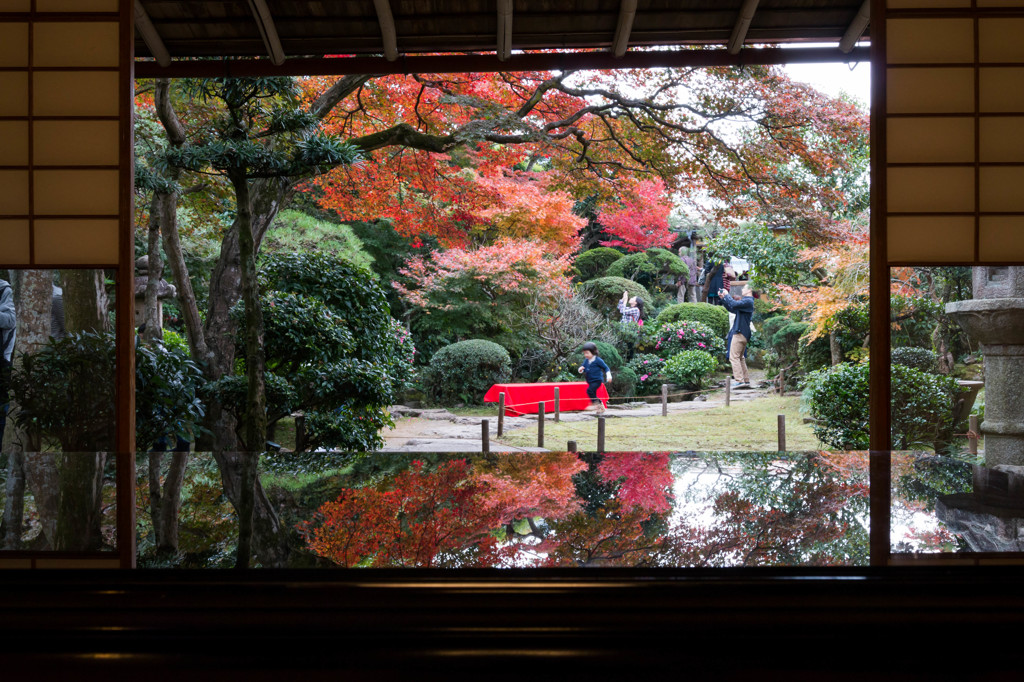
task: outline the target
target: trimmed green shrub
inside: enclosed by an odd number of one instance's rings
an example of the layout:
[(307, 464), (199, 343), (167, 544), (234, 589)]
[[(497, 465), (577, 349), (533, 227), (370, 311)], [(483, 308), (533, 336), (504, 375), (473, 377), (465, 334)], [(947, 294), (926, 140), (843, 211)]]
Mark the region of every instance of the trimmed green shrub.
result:
[(622, 297), (623, 291), (627, 291), (630, 297), (638, 297), (647, 302), (651, 299), (651, 295), (646, 288), (636, 282), (620, 277), (607, 276), (587, 281), (580, 285), (581, 290), (589, 294), (593, 299), (592, 305), (600, 312), (616, 319), (620, 319), (620, 314), (617, 309), (617, 303)]
[(900, 347), (891, 349), (891, 361), (892, 365), (900, 365), (928, 373), (935, 373), (938, 361), (937, 355), (932, 351), (924, 348), (910, 347)]
[(791, 347), (796, 351), (796, 345), (800, 339), (807, 331), (810, 327), (809, 323), (799, 322), (790, 322), (782, 327), (772, 335), (770, 343), (772, 347)]
[(665, 374), (670, 381), (689, 390), (698, 390), (702, 388), (705, 379), (713, 374), (717, 366), (717, 360), (708, 352), (697, 350), (692, 350), (679, 353), (669, 358), (665, 366)]
[(685, 261), (679, 256), (667, 249), (656, 247), (647, 250), (645, 253), (653, 264), (657, 267), (659, 274), (664, 275), (670, 275), (674, 278), (682, 277), (689, 278), (689, 268)]
[(799, 338), (797, 354), (801, 369), (804, 373), (808, 373), (832, 366), (830, 342), (828, 335), (821, 335), (810, 342), (806, 336)]
[(608, 277), (620, 277), (632, 280), (645, 285), (649, 285), (655, 281), (659, 274), (658, 266), (653, 263), (645, 253), (633, 253), (615, 261), (606, 271)]
[[(593, 341), (597, 347), (599, 355), (609, 367), (613, 371), (623, 367), (624, 363), (623, 359), (619, 352), (613, 345), (602, 341)], [(582, 363), (582, 351), (579, 350), (580, 364)]]
[(637, 375), (637, 390), (639, 395), (654, 395), (658, 393), (662, 384), (666, 382), (665, 371), (666, 360), (654, 354), (638, 354), (626, 366)]
[(765, 319), (758, 327), (759, 335), (766, 339), (768, 345), (771, 345), (771, 341), (775, 334), (786, 325), (792, 323), (792, 319), (786, 315), (776, 315)]
[(460, 401), (469, 404), (481, 404), (486, 391), (494, 384), (508, 381), (511, 375), (511, 359), (505, 348), (491, 341), (476, 339), (454, 343), (440, 349), (433, 356), (429, 367), (424, 373), (424, 387), (429, 397), (440, 404), (453, 404)]
[(574, 261), (574, 267), (576, 271), (577, 281), (581, 282), (604, 276), (611, 265), (623, 257), (622, 253), (614, 249), (606, 247), (599, 247), (582, 252)]
[(724, 339), (719, 336), (708, 326), (699, 322), (685, 321), (653, 327), (644, 337), (640, 351), (654, 353), (666, 358), (687, 350), (698, 350), (708, 352), (714, 355), (721, 355), (726, 352)]
[(634, 371), (626, 367), (624, 367), (616, 371), (613, 371), (613, 380), (608, 387), (609, 391), (614, 395), (628, 397), (635, 395), (638, 378)]
[(729, 330), (729, 317), (728, 312), (724, 307), (705, 303), (677, 303), (664, 309), (657, 317), (657, 325), (669, 324), (684, 320), (700, 322), (711, 328), (718, 336), (725, 337)]
[[(892, 368), (892, 387), (891, 420), (893, 447), (900, 450), (923, 446), (928, 447), (937, 442), (947, 442), (952, 439), (954, 398), (961, 392), (956, 380), (895, 364)], [(804, 389), (811, 415), (816, 420), (812, 427), (816, 436), (828, 447), (844, 450), (863, 450), (868, 448), (868, 387), (869, 365), (865, 363), (840, 365), (811, 374)]]

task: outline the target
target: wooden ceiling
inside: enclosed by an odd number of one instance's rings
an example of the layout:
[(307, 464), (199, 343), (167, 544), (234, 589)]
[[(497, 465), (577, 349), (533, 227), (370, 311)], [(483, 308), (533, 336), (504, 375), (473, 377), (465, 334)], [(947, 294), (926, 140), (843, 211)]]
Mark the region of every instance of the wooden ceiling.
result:
[(338, 0), (332, 1), (260, 0), (136, 0), (136, 55), (141, 58), (155, 57), (162, 65), (177, 57), (210, 59), (263, 57), (280, 66), (286, 59), (348, 55), (376, 58), (389, 63), (408, 55), (436, 53), (487, 53), (502, 62), (523, 50), (601, 50), (619, 57), (632, 48), (687, 45), (725, 45), (733, 55), (745, 45), (809, 41), (839, 43), (847, 53), (867, 29), (868, 0)]

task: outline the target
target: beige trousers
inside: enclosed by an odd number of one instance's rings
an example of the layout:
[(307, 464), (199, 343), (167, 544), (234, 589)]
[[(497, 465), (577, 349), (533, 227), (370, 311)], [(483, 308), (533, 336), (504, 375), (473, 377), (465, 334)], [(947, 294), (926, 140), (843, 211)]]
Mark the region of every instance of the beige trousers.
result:
[(744, 354), (748, 341), (745, 336), (738, 332), (733, 334), (731, 344), (729, 351), (729, 358), (732, 368), (733, 378), (743, 383), (749, 383), (749, 377), (748, 370)]

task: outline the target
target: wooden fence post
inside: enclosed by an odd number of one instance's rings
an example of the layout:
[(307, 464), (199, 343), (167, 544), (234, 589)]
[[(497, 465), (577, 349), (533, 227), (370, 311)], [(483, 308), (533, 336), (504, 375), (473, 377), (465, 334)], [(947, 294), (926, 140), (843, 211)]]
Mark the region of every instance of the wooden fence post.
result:
[(661, 387), (662, 416), (667, 416), (668, 408), (668, 384), (662, 384)]
[(598, 416), (598, 423), (597, 448), (598, 453), (602, 453), (605, 452), (606, 429), (606, 418), (603, 416)]
[(778, 394), (783, 397), (785, 388), (785, 368), (781, 368), (779, 374), (779, 387)]
[(544, 437), (545, 415), (545, 405), (543, 401), (538, 403), (538, 448), (544, 448)]
[(728, 407), (730, 406), (731, 396), (731, 387), (732, 379), (728, 378), (726, 383), (725, 392), (725, 406)]
[(503, 436), (505, 409), (505, 393), (501, 392), (499, 395), (499, 405), (497, 429), (497, 435), (499, 438)]
[(556, 423), (560, 422), (560, 391), (559, 387), (554, 387), (554, 420)]
[(778, 421), (778, 449), (781, 453), (786, 451), (786, 419), (784, 414), (779, 414), (777, 419)]
[(481, 424), (482, 448), (482, 453), (490, 453), (489, 432), (489, 419), (482, 419)]
[(979, 430), (980, 430), (978, 416), (972, 414), (969, 418), (969, 425), (968, 448), (970, 454), (977, 455), (979, 446), (980, 435)]
[(295, 451), (303, 451), (305, 448), (306, 437), (305, 418), (305, 414), (299, 414), (295, 416)]
[(567, 451), (574, 453), (578, 451), (577, 441), (570, 440), (567, 444)]

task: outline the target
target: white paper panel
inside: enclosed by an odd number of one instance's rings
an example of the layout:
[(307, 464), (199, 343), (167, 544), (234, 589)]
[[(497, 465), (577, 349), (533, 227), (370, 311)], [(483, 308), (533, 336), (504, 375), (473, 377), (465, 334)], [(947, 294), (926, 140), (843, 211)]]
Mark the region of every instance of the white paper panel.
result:
[(34, 162), (35, 166), (58, 165), (119, 165), (119, 125), (117, 121), (35, 121), (34, 126)]
[(975, 157), (974, 140), (974, 118), (946, 118), (890, 118), (887, 123), (887, 132), (888, 162), (895, 163), (973, 162)]
[(887, 188), (888, 210), (892, 212), (961, 212), (975, 210), (974, 179), (974, 167), (900, 167), (887, 169), (888, 184)]
[(1024, 63), (1024, 18), (1001, 17), (1001, 18), (979, 19), (979, 57), (981, 62), (1003, 62)]
[(982, 212), (1024, 212), (1024, 167), (981, 167), (980, 172), (980, 208)]
[(908, 217), (899, 216), (888, 218), (888, 258), (894, 262), (952, 262), (973, 260), (975, 218), (946, 216)]
[(980, 121), (980, 162), (1024, 162), (1024, 117), (982, 117)]
[(28, 23), (0, 23), (0, 67), (26, 67), (29, 61), (28, 38)]
[(81, 22), (75, 23), (53, 22), (37, 22), (34, 27), (33, 58), (33, 66), (48, 67), (75, 66), (80, 67), (117, 67), (119, 63), (119, 25), (115, 22)]
[(28, 121), (0, 121), (0, 165), (28, 165)]
[(974, 53), (973, 22), (969, 19), (949, 18), (930, 19), (889, 19), (886, 24), (887, 30), (886, 46), (888, 62), (892, 64), (911, 63), (973, 63)]
[(28, 72), (0, 72), (0, 112), (0, 116), (25, 116), (29, 114), (28, 101)]
[(54, 71), (33, 73), (34, 85), (33, 95), (35, 116), (118, 116), (119, 95), (118, 72), (68, 72)]
[(116, 215), (118, 211), (118, 170), (36, 170), (34, 182), (34, 203), (35, 213), (41, 215)]
[(974, 101), (974, 69), (966, 68), (887, 68), (886, 86), (887, 109), (889, 113), (973, 113), (975, 108)]
[(29, 224), (27, 220), (0, 220), (0, 242), (3, 246), (0, 250), (0, 265), (26, 265), (30, 263), (29, 237)]
[(29, 183), (29, 172), (20, 170), (0, 170), (0, 215), (26, 215), (29, 211), (28, 191)]
[(984, 113), (994, 113), (1011, 112), (1024, 114), (1024, 67), (989, 67), (979, 69), (980, 94), (979, 99), (979, 110)]
[(36, 220), (35, 225), (35, 258), (37, 262), (52, 265), (70, 264), (79, 265), (116, 265), (118, 257), (118, 224), (116, 220)]
[(996, 262), (1019, 261), (1024, 262), (1024, 216), (982, 216), (980, 220), (979, 243), (979, 259), (985, 261)]

